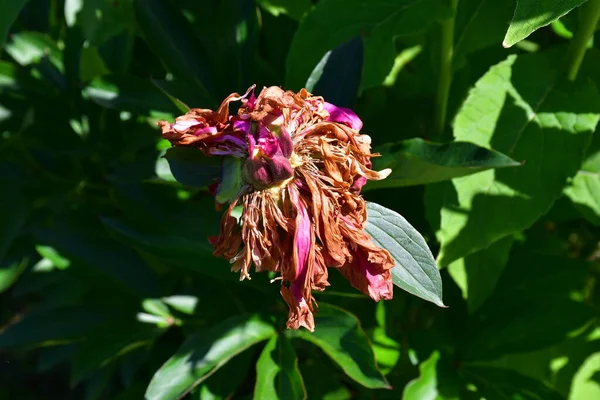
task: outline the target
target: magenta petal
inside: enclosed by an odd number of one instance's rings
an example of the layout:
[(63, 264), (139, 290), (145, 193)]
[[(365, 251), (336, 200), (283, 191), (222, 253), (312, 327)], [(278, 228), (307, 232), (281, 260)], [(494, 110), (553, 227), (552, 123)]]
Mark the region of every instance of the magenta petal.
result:
[(345, 124), (357, 131), (361, 131), (363, 124), (359, 117), (351, 110), (347, 108), (342, 107), (338, 107), (325, 101), (324, 106), (325, 110), (330, 114), (328, 120)]
[(367, 289), (370, 297), (377, 301), (381, 299), (391, 299), (393, 295), (393, 288), (391, 282), (385, 278), (383, 274), (379, 271), (376, 271), (376, 265), (370, 262), (364, 252), (359, 250), (353, 254), (357, 262), (358, 262), (360, 274), (367, 280)]
[(217, 128), (213, 126), (206, 126), (208, 127), (200, 128), (197, 129), (192, 133), (196, 136), (205, 135), (203, 134), (213, 135), (217, 133)]
[(251, 120), (247, 119), (245, 120), (237, 119), (233, 121), (233, 127), (234, 131), (241, 131), (245, 133), (245, 134), (249, 134), (251, 130)]
[(305, 284), (308, 269), (309, 257), (312, 243), (311, 236), (311, 225), (307, 210), (303, 203), (300, 200), (297, 191), (291, 189), (290, 193), (292, 202), (297, 205), (296, 227), (294, 237), (294, 257), (297, 263), (296, 268), (295, 279), (291, 286), (291, 290), (295, 298), (300, 302), (303, 297), (303, 291)]

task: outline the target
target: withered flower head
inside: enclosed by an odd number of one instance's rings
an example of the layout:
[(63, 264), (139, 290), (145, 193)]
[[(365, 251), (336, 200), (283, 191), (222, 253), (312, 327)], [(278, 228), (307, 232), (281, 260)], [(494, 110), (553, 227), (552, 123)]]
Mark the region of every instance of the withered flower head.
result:
[[(393, 292), (390, 269), (395, 264), (389, 252), (375, 245), (364, 229), (367, 216), (366, 204), (360, 193), (366, 181), (384, 179), (391, 171), (374, 172), (371, 168), (370, 137), (359, 133), (363, 123), (353, 111), (326, 103), (322, 97), (313, 96), (304, 89), (296, 93), (276, 87), (264, 88), (256, 98), (253, 85), (243, 97), (235, 93), (226, 98), (217, 111), (205, 109), (192, 109), (171, 124), (161, 120), (162, 135), (174, 145), (195, 147), (208, 156), (227, 156), (223, 165), (223, 173), (215, 191), (218, 203), (231, 203), (222, 218), (220, 236), (209, 239), (214, 246), (214, 254), (229, 259), (242, 279), (248, 278), (252, 263), (257, 271), (275, 271), (281, 278), (281, 294), (289, 306), (288, 328), (297, 329), (301, 326), (314, 331), (313, 310), (316, 304), (312, 296), (312, 290), (323, 291), (328, 285), (328, 267), (338, 269), (352, 285), (375, 300), (392, 298)], [(229, 104), (233, 101), (242, 101), (237, 115), (229, 115)], [(238, 204), (243, 208), (240, 224), (231, 213)], [(231, 173), (241, 175), (241, 180), (230, 178)], [(240, 187), (231, 188), (231, 182), (241, 182)]]

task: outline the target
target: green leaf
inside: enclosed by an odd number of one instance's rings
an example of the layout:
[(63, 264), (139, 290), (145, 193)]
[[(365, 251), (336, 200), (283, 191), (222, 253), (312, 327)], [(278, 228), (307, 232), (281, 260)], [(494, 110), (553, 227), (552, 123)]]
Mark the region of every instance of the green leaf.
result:
[(0, 265), (0, 293), (4, 292), (12, 286), (16, 282), (19, 277), (25, 270), (28, 264), (28, 260), (29, 259), (25, 258), (20, 261), (15, 261), (7, 265)]
[(436, 351), (426, 360), (419, 365), (420, 377), (409, 382), (404, 389), (402, 399), (405, 400), (436, 400), (438, 397), (438, 390), (437, 373), (436, 369), (440, 356), (439, 352)]
[(119, 75), (109, 75), (94, 79), (83, 90), (84, 95), (96, 103), (104, 107), (133, 112), (146, 115), (150, 115), (157, 111), (161, 116), (165, 113), (175, 115), (180, 114), (179, 110), (167, 96), (150, 82), (133, 76)]
[(247, 378), (254, 361), (255, 352), (251, 349), (243, 352), (235, 357), (222, 367), (220, 368), (205, 381), (194, 392), (198, 396), (192, 397), (201, 400), (223, 400), (235, 398), (239, 388)]
[(541, 382), (513, 371), (505, 369), (471, 366), (461, 368), (460, 374), (475, 385), (483, 397), (490, 400), (503, 399), (542, 400), (564, 400), (560, 394)]
[(290, 89), (300, 89), (314, 67), (326, 52), (360, 34), (366, 34), (364, 68), (362, 84), (363, 89), (379, 85), (383, 82), (391, 69), (396, 55), (393, 38), (397, 36), (413, 35), (426, 31), (435, 20), (441, 2), (437, 0), (399, 0), (391, 2), (375, 2), (367, 0), (322, 0), (303, 18), (295, 35), (287, 58), (286, 83)]
[(583, 4), (586, 0), (517, 0), (517, 4), (514, 15), (503, 42), (503, 47), (510, 47), (516, 43), (524, 39), (539, 28), (546, 26), (563, 16), (573, 9)]
[(478, 251), (456, 261), (452, 263), (448, 266), (449, 273), (463, 292), (463, 296), (467, 301), (469, 313), (475, 312), (494, 291), (496, 285), (508, 261), (509, 253), (514, 240), (513, 236), (508, 236), (495, 242), (487, 248)]
[(370, 201), (367, 205), (368, 217), (365, 230), (377, 245), (389, 251), (395, 261), (395, 265), (391, 271), (394, 284), (404, 290), (425, 300), (430, 301), (439, 306), (445, 307), (442, 300), (442, 283), (439, 271), (432, 254), (420, 233), (413, 227), (399, 214)]
[(20, 11), (25, 7), (29, 0), (0, 0), (0, 10), (3, 10), (0, 14), (0, 50), (6, 41), (7, 36), (11, 26), (16, 20), (19, 15)]
[(312, 2), (309, 0), (257, 0), (259, 6), (274, 16), (278, 16), (282, 14), (286, 15), (295, 20), (300, 21), (305, 14), (309, 11), (312, 6)]
[(189, 337), (179, 350), (154, 374), (145, 394), (147, 400), (170, 400), (182, 397), (232, 358), (255, 344), (272, 337), (275, 333), (274, 327), (255, 316), (241, 316), (229, 319), (207, 329), (201, 330)]
[(306, 389), (302, 377), (298, 368), (298, 359), (293, 347), (284, 334), (271, 338), (264, 348), (256, 364), (256, 384), (254, 392), (254, 399), (280, 399), (301, 400), (306, 399)]
[(390, 388), (389, 384), (378, 369), (372, 349), (367, 336), (361, 327), (358, 319), (352, 314), (340, 308), (320, 302), (318, 312), (315, 316), (315, 329), (314, 333), (305, 330), (289, 331), (285, 332), (292, 338), (299, 338), (317, 345), (335, 362), (339, 365), (348, 376), (360, 384), (370, 389), (383, 388)]
[(569, 398), (574, 399), (592, 399), (600, 396), (600, 388), (598, 376), (600, 369), (600, 352), (596, 352), (585, 359), (585, 361), (577, 371), (573, 378)]
[(132, 319), (128, 321), (121, 321), (117, 324), (111, 324), (100, 327), (87, 335), (82, 343), (78, 345), (76, 354), (72, 359), (72, 363), (71, 384), (74, 386), (83, 380), (89, 377), (99, 370), (114, 362), (121, 357), (130, 352), (143, 346), (147, 346), (154, 342), (164, 330), (148, 324), (143, 324)]
[(305, 87), (308, 91), (316, 95), (324, 97), (327, 101), (341, 107), (352, 107), (355, 103), (361, 79), (363, 59), (363, 39), (359, 36), (344, 43), (332, 50), (327, 52), (315, 67), (307, 80)]
[(496, 151), (487, 149), (468, 142), (453, 142), (445, 144), (429, 142), (419, 138), (415, 138), (393, 143), (385, 144), (376, 148), (374, 153), (381, 153), (380, 157), (373, 158), (373, 169), (380, 170), (391, 167), (392, 173), (387, 178), (381, 181), (370, 181), (365, 189), (369, 189), (417, 185), (431, 183), (468, 175), (489, 169), (519, 166), (520, 164), (509, 157)]
[(161, 299), (166, 304), (170, 306), (174, 309), (178, 311), (189, 315), (193, 315), (195, 311), (199, 301), (198, 297), (189, 295), (175, 295), (167, 297)]
[[(547, 212), (561, 193), (568, 177), (573, 176), (579, 168), (590, 139), (600, 117), (600, 96), (594, 86), (586, 82), (571, 82), (557, 81), (554, 71), (547, 68), (554, 61), (554, 55), (541, 53), (509, 58), (490, 69), (478, 82), (465, 101), (454, 122), (454, 135), (457, 141), (470, 141), (480, 146), (495, 149), (518, 161), (524, 161), (523, 167), (491, 170), (453, 180), (444, 196), (440, 228), (436, 234), (441, 245), (438, 263), (442, 266), (487, 246), (503, 237), (526, 228)], [(561, 159), (560, 165), (548, 160)]]
[(197, 41), (189, 24), (179, 12), (177, 7), (173, 7), (168, 0), (134, 0), (134, 6), (138, 25), (149, 47), (176, 77), (187, 82), (196, 90), (197, 96), (196, 102), (207, 108), (216, 105), (211, 95), (212, 91), (211, 83), (213, 82), (212, 73), (208, 68), (210, 64), (202, 48), (201, 44)]
[(221, 165), (221, 157), (207, 156), (198, 149), (190, 147), (173, 147), (168, 149), (164, 156), (168, 162), (173, 176), (182, 184), (193, 187), (205, 187), (213, 183), (220, 177)]
[(240, 158), (228, 156), (224, 156), (222, 159), (222, 174), (215, 198), (217, 202), (224, 204), (235, 199), (243, 185), (242, 176), (242, 162)]

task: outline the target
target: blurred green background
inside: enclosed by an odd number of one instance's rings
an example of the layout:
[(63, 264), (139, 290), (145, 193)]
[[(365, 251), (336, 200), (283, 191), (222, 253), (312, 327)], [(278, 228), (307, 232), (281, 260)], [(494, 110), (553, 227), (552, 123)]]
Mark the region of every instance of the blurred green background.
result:
[[(0, 400), (9, 399), (286, 399), (600, 399), (600, 331), (598, 324), (600, 257), (600, 139), (591, 137), (600, 116), (600, 56), (597, 31), (574, 84), (560, 81), (562, 61), (581, 24), (577, 10), (561, 16), (584, 1), (546, 1), (555, 21), (507, 50), (501, 45), (518, 2), (511, 0), (362, 0), (0, 0), (0, 234)], [(331, 288), (315, 295), (319, 305), (315, 332), (285, 330), (287, 309), (269, 275), (252, 273), (253, 280), (241, 282), (225, 260), (214, 258), (207, 237), (218, 233), (220, 216), (207, 189), (178, 184), (162, 156), (170, 144), (162, 139), (156, 121), (173, 119), (190, 107), (215, 108), (226, 95), (272, 84), (299, 91), (325, 53), (359, 36), (364, 44), (364, 56), (343, 54), (316, 93), (345, 99), (364, 121), (364, 129), (398, 173), (388, 186), (367, 186), (364, 197), (401, 213), (425, 238), (442, 268), (445, 310), (396, 288), (393, 301), (375, 303), (351, 287), (338, 273), (330, 273)], [(434, 110), (439, 108), (439, 80), (449, 72), (448, 116), (438, 130)], [(478, 145), (465, 154), (452, 147), (423, 152), (424, 141), (407, 142), (411, 137), (441, 142), (464, 141)], [(522, 165), (495, 171), (486, 149), (498, 150)], [(450, 63), (439, 59), (447, 47), (448, 32), (453, 33)], [(531, 18), (540, 26), (552, 21), (537, 21), (545, 14), (535, 9)]]

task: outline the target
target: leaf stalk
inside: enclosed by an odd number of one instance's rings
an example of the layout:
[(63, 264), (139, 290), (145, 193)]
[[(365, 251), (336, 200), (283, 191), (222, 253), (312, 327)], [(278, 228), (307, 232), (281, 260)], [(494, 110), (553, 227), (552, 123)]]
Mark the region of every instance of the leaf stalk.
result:
[(586, 51), (588, 42), (593, 36), (600, 17), (600, 0), (589, 0), (580, 7), (580, 22), (579, 27), (570, 43), (567, 53), (566, 60), (566, 75), (568, 80), (573, 81), (576, 79)]

